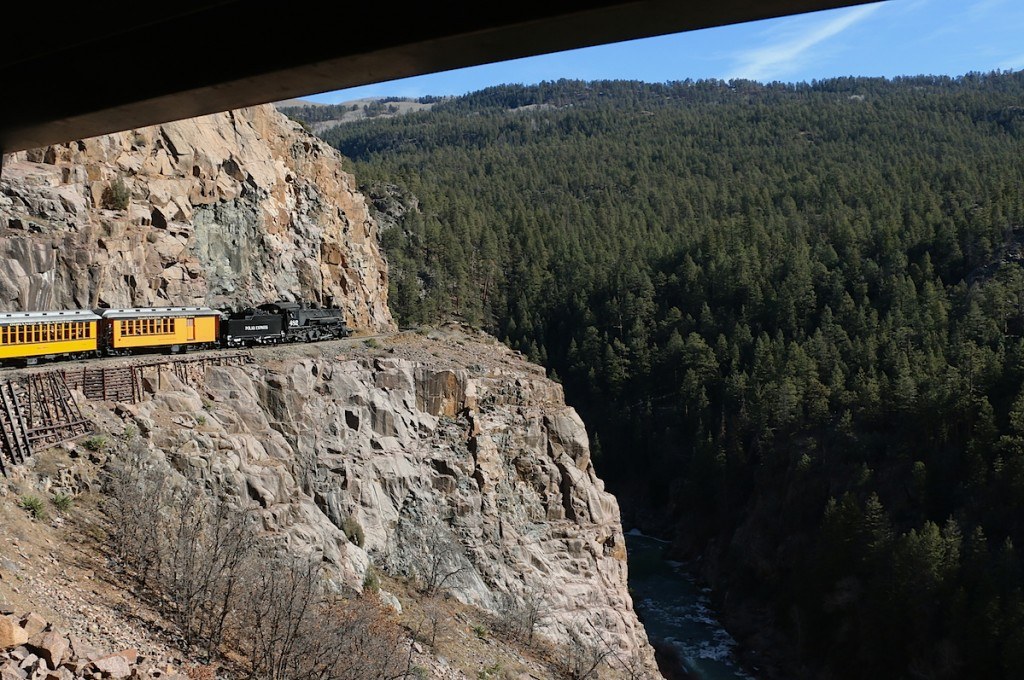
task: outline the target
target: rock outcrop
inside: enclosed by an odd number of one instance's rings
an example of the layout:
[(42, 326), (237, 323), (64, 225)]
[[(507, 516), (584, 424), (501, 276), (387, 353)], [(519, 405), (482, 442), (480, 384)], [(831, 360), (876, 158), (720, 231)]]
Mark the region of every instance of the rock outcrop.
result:
[(255, 364), (237, 367), (209, 367), (199, 390), (175, 383), (171, 375), (149, 401), (117, 407), (155, 457), (169, 461), (181, 474), (235, 504), (259, 506), (265, 527), (294, 552), (318, 554), (339, 586), (361, 589), (368, 564), (492, 611), (534, 607), (538, 632), (564, 644), (575, 636), (653, 669), (653, 655), (628, 595), (626, 553), (617, 504), (594, 473), (583, 422), (564, 401), (561, 386), (497, 342), (463, 336), (445, 343), (405, 334), (385, 353), (374, 353), (350, 341), (343, 356), (324, 355), (327, 345), (261, 351)]
[(0, 612), (0, 677), (4, 680), (71, 680), (75, 678), (108, 678), (114, 680), (126, 678), (145, 679), (187, 680), (188, 675), (177, 668), (142, 658), (136, 649), (127, 649), (111, 654), (100, 650), (74, 634), (69, 635), (55, 627), (37, 614), (32, 612), (19, 614), (8, 610)]
[(192, 304), (236, 306), (285, 299), (340, 305), (355, 328), (383, 331), (394, 327), (387, 305), (387, 268), (378, 248), (377, 229), (351, 176), (342, 170), (340, 154), (267, 105), (24, 152), (5, 157), (0, 190), (0, 310), (22, 310)]
[[(594, 473), (583, 422), (565, 403), (560, 385), (493, 339), (448, 331), (429, 338), (410, 333), (381, 339), (259, 349), (253, 365), (209, 367), (194, 387), (168, 373), (141, 403), (92, 405), (92, 415), (157, 464), (169, 466), (213, 496), (259, 512), (263, 530), (291, 553), (316, 555), (337, 589), (361, 589), (371, 566), (413, 583), (412, 590), (449, 593), (468, 605), (529, 621), (530, 631), (639, 672), (628, 677), (659, 677), (645, 633), (633, 610), (626, 582), (626, 553), (617, 504)], [(286, 298), (340, 305), (353, 327), (379, 333), (395, 329), (387, 305), (387, 266), (378, 249), (377, 227), (338, 154), (268, 105), (36, 150), (5, 157), (0, 192), (0, 311), (189, 304), (239, 306)], [(117, 677), (126, 670), (116, 658), (107, 669), (90, 658), (92, 676)], [(22, 645), (20, 627), (0, 623), (0, 644)], [(34, 673), (62, 665), (34, 653)]]

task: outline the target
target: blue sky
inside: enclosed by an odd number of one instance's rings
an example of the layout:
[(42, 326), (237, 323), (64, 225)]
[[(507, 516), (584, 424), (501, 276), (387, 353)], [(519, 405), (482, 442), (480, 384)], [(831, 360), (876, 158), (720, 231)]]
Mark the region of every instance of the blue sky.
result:
[(971, 71), (1024, 70), (1024, 0), (888, 0), (880, 3), (607, 45), (469, 68), (305, 97), (326, 104), (377, 96), (456, 95), (503, 83), (532, 83), (560, 79), (632, 79), (653, 82), (709, 78), (796, 82), (839, 76), (886, 76), (930, 74), (961, 75)]

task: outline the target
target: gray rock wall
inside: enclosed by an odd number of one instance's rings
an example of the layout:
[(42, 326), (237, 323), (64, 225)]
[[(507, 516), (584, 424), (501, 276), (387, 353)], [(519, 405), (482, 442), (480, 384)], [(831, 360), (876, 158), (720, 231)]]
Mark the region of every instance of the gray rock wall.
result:
[[(245, 367), (211, 367), (201, 392), (182, 386), (127, 409), (154, 454), (168, 459), (175, 468), (219, 496), (261, 506), (265, 528), (293, 550), (320, 554), (336, 582), (360, 589), (369, 563), (394, 575), (412, 578), (486, 609), (535, 601), (543, 615), (538, 632), (564, 643), (573, 630), (653, 668), (653, 656), (628, 594), (626, 554), (617, 505), (591, 466), (586, 430), (574, 410), (565, 405), (561, 388), (535, 371), (502, 365), (451, 366), (392, 356), (372, 358), (293, 357)], [(359, 547), (345, 533), (359, 526), (365, 539)], [(486, 352), (507, 358), (514, 356), (494, 343)]]
[[(343, 171), (339, 154), (267, 105), (5, 156), (0, 186), (0, 311), (146, 305), (244, 305), (289, 298), (343, 306), (353, 327), (384, 332), (395, 327), (387, 307), (387, 267), (378, 247), (377, 229), (351, 176)], [(110, 191), (123, 186), (127, 202), (122, 206), (111, 200)]]

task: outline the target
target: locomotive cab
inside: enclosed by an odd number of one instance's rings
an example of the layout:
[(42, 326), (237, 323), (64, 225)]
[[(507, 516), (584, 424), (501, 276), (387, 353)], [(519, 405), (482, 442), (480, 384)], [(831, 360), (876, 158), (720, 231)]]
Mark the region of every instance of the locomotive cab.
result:
[(312, 341), (326, 339), (347, 337), (350, 333), (345, 321), (343, 311), (337, 308), (319, 308), (312, 306), (308, 307), (295, 302), (279, 301), (262, 305), (258, 308), (267, 313), (280, 315), (283, 322), (287, 341)]

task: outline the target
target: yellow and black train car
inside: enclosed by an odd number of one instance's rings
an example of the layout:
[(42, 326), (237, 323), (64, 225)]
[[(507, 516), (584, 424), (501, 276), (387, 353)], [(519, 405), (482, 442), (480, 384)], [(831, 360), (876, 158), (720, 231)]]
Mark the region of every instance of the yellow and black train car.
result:
[(93, 356), (97, 354), (100, 316), (89, 310), (68, 310), (64, 311), (20, 312), (0, 313), (0, 362), (7, 363), (24, 362), (32, 365), (42, 358)]
[(221, 312), (205, 307), (163, 307), (157, 308), (100, 309), (94, 310), (100, 319), (100, 345), (107, 354), (125, 354), (155, 349), (167, 349), (172, 352), (186, 351), (190, 347), (196, 348), (218, 346)]

